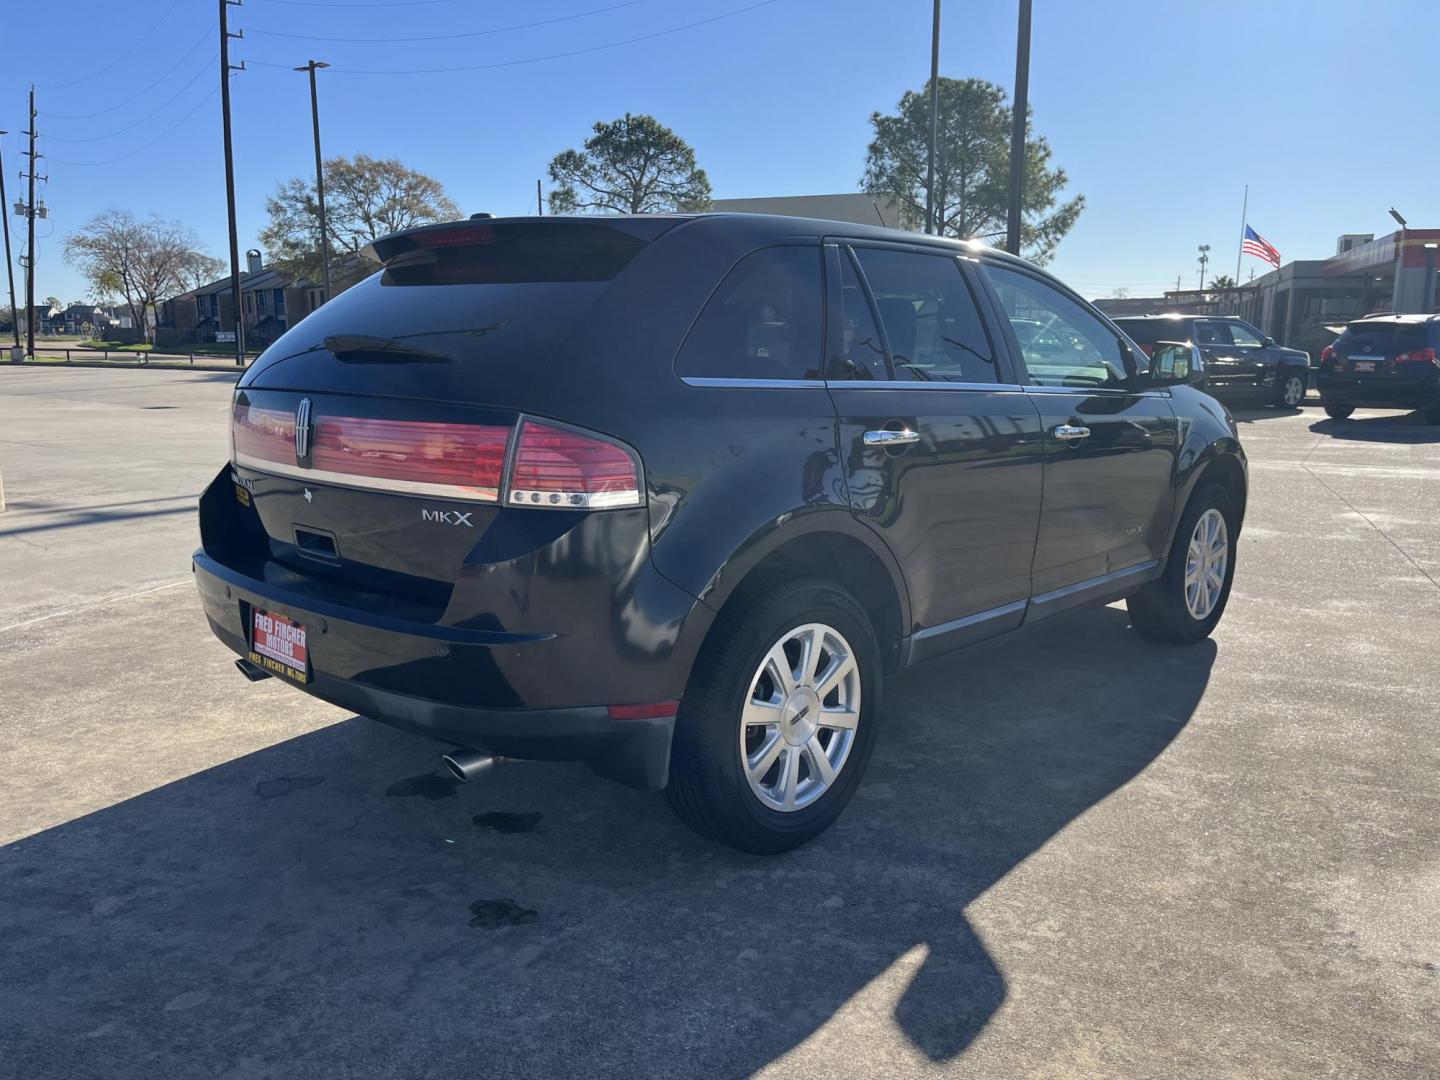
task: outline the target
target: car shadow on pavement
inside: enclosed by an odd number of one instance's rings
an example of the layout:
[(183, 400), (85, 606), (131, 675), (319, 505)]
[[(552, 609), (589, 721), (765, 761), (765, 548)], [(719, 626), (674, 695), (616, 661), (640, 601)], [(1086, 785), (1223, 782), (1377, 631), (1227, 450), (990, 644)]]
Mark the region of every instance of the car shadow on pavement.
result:
[[(670, 817), (660, 796), (610, 785), (578, 765), (514, 763), (461, 787), (438, 769), (437, 745), (357, 717), (248, 755), (0, 848), (0, 977), (10, 1001), (0, 1025), (0, 1056), (21, 1077), (288, 1076), (747, 1076), (812, 1038), (837, 1038), (827, 1021), (854, 1032), (892, 1025), (933, 1062), (960, 1055), (1006, 1000), (1006, 976), (969, 922), (965, 909), (1068, 825), (1144, 770), (1183, 729), (1204, 693), (1216, 650), (1211, 641), (1185, 650), (1142, 641), (1117, 607), (1075, 614), (1017, 638), (944, 659), (891, 681), (872, 769), (836, 828), (804, 849), (780, 858), (747, 857), (700, 840)], [(986, 922), (991, 941), (1054, 952), (1054, 977), (1065, 978), (1063, 941), (1002, 912)], [(1063, 863), (1078, 886), (1101, 870)], [(237, 687), (234, 723), (245, 723), (244, 691)]]
[(1379, 416), (1342, 419), (1323, 418), (1310, 425), (1310, 431), (1336, 439), (1403, 444), (1421, 444), (1440, 443), (1440, 424), (1432, 424), (1419, 412), (1397, 412)]

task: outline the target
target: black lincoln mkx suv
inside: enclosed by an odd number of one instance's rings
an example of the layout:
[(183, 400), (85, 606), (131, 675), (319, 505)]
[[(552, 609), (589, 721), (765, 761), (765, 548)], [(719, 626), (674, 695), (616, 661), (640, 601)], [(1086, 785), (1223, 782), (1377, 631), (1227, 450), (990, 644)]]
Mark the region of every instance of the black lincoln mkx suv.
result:
[(1082, 606), (1126, 598), (1135, 628), (1163, 641), (1196, 642), (1214, 629), (1228, 600), (1247, 489), (1245, 459), (1228, 413), (1197, 388), (1204, 365), (1191, 343), (1155, 343), (1148, 356), (1073, 292), (1024, 262), (977, 245), (836, 222), (744, 215), (478, 219), (399, 232), (373, 246), (383, 268), (293, 327), (244, 373), (232, 401), (232, 460), (202, 496), (195, 573), (209, 623), (252, 679), (275, 675), (328, 702), (450, 744), (449, 765), (463, 776), (499, 757), (583, 760), (604, 776), (665, 792), (678, 815), (697, 830), (750, 852), (785, 851), (826, 829), (856, 790), (875, 742), (884, 674)]

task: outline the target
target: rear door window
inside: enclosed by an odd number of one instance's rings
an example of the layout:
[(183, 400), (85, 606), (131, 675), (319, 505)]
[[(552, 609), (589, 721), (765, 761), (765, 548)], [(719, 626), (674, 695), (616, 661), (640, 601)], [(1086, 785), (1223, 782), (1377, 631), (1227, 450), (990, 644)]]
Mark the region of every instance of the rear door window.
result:
[(893, 376), (896, 381), (989, 383), (998, 382), (994, 352), (976, 303), (953, 256), (878, 248), (858, 247), (855, 252), (871, 292), (890, 348)]
[(750, 253), (737, 263), (703, 309), (676, 358), (676, 373), (683, 378), (709, 378), (792, 381), (821, 379), (821, 253), (818, 245), (772, 247)]
[(841, 338), (837, 352), (840, 360), (839, 378), (844, 380), (887, 381), (890, 377), (885, 349), (869, 298), (859, 279), (851, 253), (842, 249), (840, 256), (841, 271), (840, 276)]

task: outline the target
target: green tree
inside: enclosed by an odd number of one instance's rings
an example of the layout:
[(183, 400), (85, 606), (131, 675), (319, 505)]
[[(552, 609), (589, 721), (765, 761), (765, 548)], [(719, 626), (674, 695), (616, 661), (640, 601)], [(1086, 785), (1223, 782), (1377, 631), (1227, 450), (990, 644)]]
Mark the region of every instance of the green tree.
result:
[(142, 329), (148, 340), (154, 328), (150, 316), (159, 302), (192, 287), (197, 273), (215, 274), (222, 264), (204, 253), (194, 232), (179, 222), (153, 217), (141, 221), (126, 211), (109, 210), (97, 215), (65, 240), (64, 259), (84, 275), (96, 295), (119, 295), (124, 298), (136, 327)]
[(712, 190), (706, 173), (698, 167), (693, 149), (681, 138), (651, 116), (628, 114), (610, 123), (596, 122), (593, 136), (586, 140), (582, 150), (567, 149), (552, 160), (547, 171), (556, 186), (547, 199), (552, 212), (603, 211), (623, 213), (653, 213), (708, 209)]
[[(394, 159), (377, 159), (360, 153), (351, 158), (340, 156), (326, 160), (323, 165), (326, 194), (326, 218), (332, 261), (332, 277), (338, 291), (369, 273), (371, 268), (354, 256), (368, 244), (395, 231), (460, 217), (460, 209), (447, 197), (441, 182)], [(319, 232), (319, 208), (313, 179), (293, 178), (282, 183), (266, 203), (269, 222), (259, 235), (271, 265), (293, 280), (324, 281)]]
[[(948, 236), (1003, 242), (1006, 232), (1012, 111), (1004, 89), (986, 80), (941, 78), (939, 86), (939, 121), (935, 173), (935, 203), (939, 233)], [(891, 196), (899, 206), (903, 226), (917, 230), (924, 224), (930, 116), (928, 84), (920, 90), (904, 92), (896, 114), (872, 113), (873, 138), (868, 149), (862, 184), (869, 194)], [(1060, 240), (1074, 224), (1084, 206), (1084, 195), (1058, 201), (1068, 179), (1063, 169), (1051, 166), (1051, 148), (1042, 136), (1027, 137), (1021, 230), (1022, 252), (1036, 263), (1048, 262)]]

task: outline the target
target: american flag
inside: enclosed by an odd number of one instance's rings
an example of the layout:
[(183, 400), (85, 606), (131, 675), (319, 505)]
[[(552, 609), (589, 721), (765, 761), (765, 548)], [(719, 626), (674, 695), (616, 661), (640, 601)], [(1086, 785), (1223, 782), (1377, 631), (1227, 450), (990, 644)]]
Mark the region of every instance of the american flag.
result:
[(1245, 227), (1242, 243), (1242, 253), (1249, 254), (1265, 261), (1277, 268), (1281, 265), (1281, 256), (1277, 249), (1257, 233), (1247, 223)]

